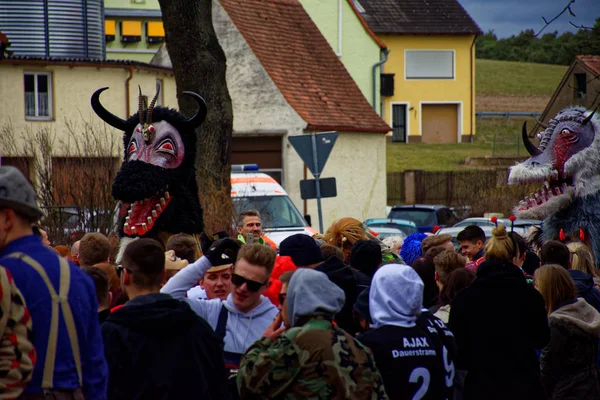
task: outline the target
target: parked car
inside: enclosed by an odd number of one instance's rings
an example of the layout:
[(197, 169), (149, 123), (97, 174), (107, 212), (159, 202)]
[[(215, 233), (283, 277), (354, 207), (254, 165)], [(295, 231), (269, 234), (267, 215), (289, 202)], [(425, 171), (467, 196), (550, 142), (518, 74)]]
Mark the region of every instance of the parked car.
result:
[(378, 232), (376, 228), (389, 228), (399, 230), (403, 232), (407, 236), (413, 233), (418, 232), (417, 226), (413, 222), (405, 220), (399, 219), (368, 219), (363, 223), (371, 229)]
[[(473, 224), (469, 224), (462, 226), (455, 226), (441, 229), (436, 232), (437, 235), (444, 234), (448, 234), (451, 236), (451, 240), (456, 249), (460, 248), (460, 244), (456, 239), (458, 235), (465, 227)], [(477, 225), (485, 232), (486, 240), (491, 238), (493, 229), (495, 228), (495, 224), (491, 222), (491, 225)], [(522, 236), (526, 233), (527, 228), (521, 227), (515, 225), (514, 230), (517, 233)], [(510, 232), (510, 225), (507, 226)]]
[(393, 207), (387, 217), (391, 219), (401, 219), (414, 222), (419, 232), (432, 232), (434, 227), (441, 228), (452, 226), (456, 221), (455, 215), (450, 208), (442, 205), (398, 205)]
[[(465, 227), (470, 225), (474, 225), (482, 227), (487, 226), (495, 227), (495, 223), (492, 222), (490, 218), (475, 217), (473, 218), (467, 218), (455, 224), (453, 227)], [(521, 231), (521, 229), (525, 231), (532, 226), (541, 225), (542, 221), (538, 220), (526, 219), (515, 219), (514, 224), (515, 229), (519, 234)], [(506, 218), (498, 218), (498, 224), (503, 224), (510, 230), (511, 225), (511, 221)], [(521, 228), (518, 231), (517, 228)]]
[[(398, 228), (393, 228), (382, 226), (377, 226), (373, 227), (369, 227), (369, 229), (377, 234), (377, 238), (380, 240), (390, 237), (399, 236), (403, 241), (407, 236), (405, 232)], [(416, 227), (415, 230), (416, 233)]]

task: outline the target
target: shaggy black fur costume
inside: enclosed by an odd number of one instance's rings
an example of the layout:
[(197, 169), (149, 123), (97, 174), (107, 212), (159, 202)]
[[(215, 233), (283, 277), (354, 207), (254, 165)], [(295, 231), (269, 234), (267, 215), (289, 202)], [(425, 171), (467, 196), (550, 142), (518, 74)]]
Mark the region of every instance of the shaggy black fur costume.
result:
[[(152, 111), (152, 123), (166, 121), (176, 129), (184, 144), (184, 159), (177, 168), (163, 168), (143, 161), (127, 159), (127, 149), (134, 131), (140, 122), (139, 114), (132, 115), (128, 120), (122, 120), (106, 111), (99, 102), (99, 95), (105, 88), (97, 90), (92, 97), (92, 108), (106, 122), (116, 128), (124, 131), (124, 157), (122, 165), (113, 182), (112, 196), (120, 202), (119, 232), (120, 236), (157, 238), (161, 232), (199, 234), (203, 231), (203, 215), (198, 195), (198, 189), (195, 177), (196, 139), (195, 128), (201, 124), (206, 115), (206, 105), (200, 96), (187, 92), (183, 93), (193, 95), (201, 108), (194, 117), (188, 119), (176, 110), (163, 107), (155, 107)], [(129, 211), (135, 202), (141, 202), (149, 198), (157, 202), (164, 200), (165, 191), (168, 193), (167, 202), (161, 207), (157, 217), (144, 233), (138, 226), (137, 232), (125, 232), (124, 228)], [(145, 108), (143, 115), (148, 114)]]

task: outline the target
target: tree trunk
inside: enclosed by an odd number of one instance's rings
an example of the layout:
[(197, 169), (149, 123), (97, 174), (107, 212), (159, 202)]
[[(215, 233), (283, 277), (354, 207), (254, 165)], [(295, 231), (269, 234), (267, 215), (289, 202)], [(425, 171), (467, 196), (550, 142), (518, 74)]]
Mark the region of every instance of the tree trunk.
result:
[(166, 37), (166, 45), (173, 66), (178, 94), (179, 109), (186, 115), (191, 116), (197, 111), (197, 104), (186, 96), (181, 96), (182, 91), (192, 91), (201, 95), (206, 101), (208, 108), (208, 115), (203, 125), (197, 129), (197, 144), (196, 175), (199, 191), (199, 196), (204, 214), (205, 231), (210, 234), (225, 230), (230, 231), (232, 224), (232, 211), (230, 174), (231, 146), (233, 126), (233, 117), (231, 101), (226, 82), (226, 57), (217, 39), (212, 20), (212, 0), (159, 0)]

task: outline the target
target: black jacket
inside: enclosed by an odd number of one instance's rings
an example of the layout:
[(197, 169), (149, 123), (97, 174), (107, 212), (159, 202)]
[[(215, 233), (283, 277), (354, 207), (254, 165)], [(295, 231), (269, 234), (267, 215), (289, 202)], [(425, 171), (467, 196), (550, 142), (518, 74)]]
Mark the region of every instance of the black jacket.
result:
[(468, 371), (465, 383), (465, 399), (525, 399), (532, 400), (545, 398), (541, 381), (536, 349), (542, 349), (548, 343), (550, 335), (544, 301), (540, 293), (527, 283), (522, 270), (507, 261), (486, 260), (479, 267), (476, 280), (467, 288), (459, 293), (452, 304), (449, 321), (449, 327), (454, 333), (458, 349), (458, 367)]
[(329, 279), (344, 291), (345, 295), (345, 302), (341, 311), (336, 315), (335, 320), (339, 327), (352, 335), (360, 331), (360, 327), (353, 317), (353, 307), (360, 293), (366, 288), (370, 286), (370, 281), (369, 277), (345, 264), (335, 256), (332, 256), (323, 263), (316, 267), (315, 270), (325, 273)]
[(578, 299), (577, 302), (565, 305), (551, 314), (549, 320), (551, 332), (551, 341), (544, 349), (540, 358), (543, 383), (549, 398), (559, 400), (579, 399), (594, 400), (600, 400), (600, 371), (597, 366), (598, 348), (598, 340), (600, 336), (600, 314), (583, 299)]
[(187, 304), (164, 294), (157, 293), (136, 297), (120, 309), (112, 313), (102, 326), (106, 357), (110, 373), (108, 395), (109, 400), (157, 399), (158, 400), (195, 398), (202, 399), (228, 399), (227, 380), (223, 363), (222, 343), (205, 321), (196, 315)]
[(581, 271), (575, 270), (568, 270), (569, 274), (574, 282), (578, 292), (578, 296), (583, 298), (598, 311), (600, 312), (600, 291), (594, 287), (594, 281), (592, 275), (587, 274)]

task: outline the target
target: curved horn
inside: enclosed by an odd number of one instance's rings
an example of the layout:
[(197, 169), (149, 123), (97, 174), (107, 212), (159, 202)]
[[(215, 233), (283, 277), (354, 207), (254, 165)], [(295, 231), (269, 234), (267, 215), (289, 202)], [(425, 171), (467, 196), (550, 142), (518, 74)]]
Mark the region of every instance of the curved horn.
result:
[(584, 126), (590, 121), (597, 110), (598, 109), (598, 105), (591, 114), (590, 114), (583, 120), (582, 125)]
[(143, 125), (145, 123), (144, 118), (143, 112), (144, 104), (143, 97), (141, 89), (142, 88), (138, 85), (139, 94), (138, 99), (138, 109), (139, 123)]
[(147, 112), (146, 123), (151, 124), (152, 122), (152, 113), (158, 97), (159, 95), (160, 89), (159, 89), (152, 100), (148, 108)]
[(525, 147), (528, 152), (531, 156), (536, 156), (542, 154), (542, 151), (535, 146), (530, 140), (528, 134), (526, 126), (526, 122), (524, 122), (522, 130), (522, 139)]
[(535, 118), (535, 122), (544, 129), (547, 129), (548, 127), (548, 125), (547, 125), (536, 119)]
[(127, 131), (128, 127), (127, 121), (120, 118), (111, 113), (104, 108), (100, 102), (99, 97), (102, 92), (108, 89), (108, 87), (103, 87), (94, 92), (91, 98), (91, 104), (92, 108), (97, 115), (104, 121), (108, 124), (115, 128), (123, 131)]
[(194, 98), (198, 104), (199, 108), (196, 114), (192, 117), (187, 120), (186, 123), (190, 128), (194, 129), (201, 125), (204, 121), (206, 117), (208, 109), (205, 100), (201, 96), (194, 92), (184, 91), (183, 94), (188, 95)]

